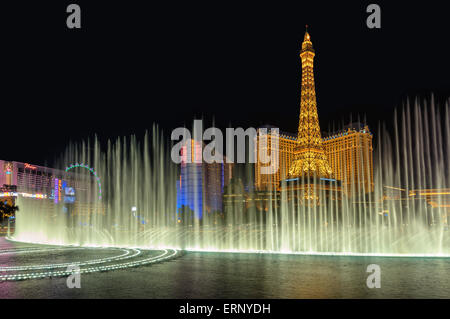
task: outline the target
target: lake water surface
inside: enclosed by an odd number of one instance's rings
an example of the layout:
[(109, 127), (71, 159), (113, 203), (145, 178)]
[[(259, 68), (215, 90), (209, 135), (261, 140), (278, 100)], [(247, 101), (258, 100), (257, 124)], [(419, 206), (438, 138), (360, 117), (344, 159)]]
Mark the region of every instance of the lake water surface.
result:
[[(81, 275), (81, 289), (67, 289), (66, 278), (62, 277), (16, 281), (0, 282), (0, 298), (450, 298), (450, 258), (346, 257), (224, 253), (187, 252), (174, 259), (155, 264), (122, 270)], [(27, 254), (0, 254), (0, 265), (5, 266), (41, 264), (108, 257), (109, 251), (99, 253), (93, 250), (82, 253), (76, 251), (50, 252)], [(381, 288), (369, 289), (366, 284), (368, 275), (367, 266), (371, 264), (378, 264), (381, 268)], [(0, 249), (10, 249), (16, 247), (36, 247), (37, 245), (10, 242), (0, 238)]]

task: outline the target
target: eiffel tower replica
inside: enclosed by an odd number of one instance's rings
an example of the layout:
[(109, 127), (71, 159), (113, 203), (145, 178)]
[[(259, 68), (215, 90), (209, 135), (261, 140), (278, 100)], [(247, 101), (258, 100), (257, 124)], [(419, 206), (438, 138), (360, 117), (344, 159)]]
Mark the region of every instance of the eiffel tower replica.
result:
[[(318, 188), (324, 188), (318, 184), (324, 184), (324, 181), (333, 181), (333, 172), (323, 146), (318, 117), (315, 87), (314, 76), (314, 62), (315, 52), (313, 48), (310, 36), (306, 29), (300, 55), (302, 66), (301, 101), (297, 141), (298, 139), (298, 143), (294, 153), (294, 159), (289, 169), (287, 181), (296, 181), (294, 188), (302, 191), (301, 201), (309, 200), (318, 204), (319, 200)], [(329, 191), (335, 187), (327, 187)]]

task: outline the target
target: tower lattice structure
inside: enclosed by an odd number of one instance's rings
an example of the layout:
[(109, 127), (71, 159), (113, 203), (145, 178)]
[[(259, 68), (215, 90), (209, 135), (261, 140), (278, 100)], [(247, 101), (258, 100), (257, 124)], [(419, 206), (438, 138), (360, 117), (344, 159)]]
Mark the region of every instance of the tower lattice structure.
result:
[(331, 178), (333, 174), (332, 169), (328, 161), (322, 142), (318, 117), (313, 66), (314, 68), (314, 60), (315, 52), (313, 48), (309, 33), (306, 30), (300, 55), (302, 66), (301, 103), (299, 120), (298, 135), (298, 145), (294, 152), (294, 159), (289, 169), (289, 177), (296, 177), (313, 176), (317, 177)]

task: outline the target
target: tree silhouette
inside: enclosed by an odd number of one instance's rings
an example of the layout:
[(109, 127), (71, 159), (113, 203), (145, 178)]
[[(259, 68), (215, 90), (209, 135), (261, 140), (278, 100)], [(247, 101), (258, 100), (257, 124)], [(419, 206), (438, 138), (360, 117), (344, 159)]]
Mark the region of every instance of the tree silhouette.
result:
[(9, 218), (14, 215), (15, 215), (16, 212), (19, 211), (19, 207), (15, 205), (11, 205), (7, 203), (0, 201), (0, 215), (3, 221), (5, 218)]

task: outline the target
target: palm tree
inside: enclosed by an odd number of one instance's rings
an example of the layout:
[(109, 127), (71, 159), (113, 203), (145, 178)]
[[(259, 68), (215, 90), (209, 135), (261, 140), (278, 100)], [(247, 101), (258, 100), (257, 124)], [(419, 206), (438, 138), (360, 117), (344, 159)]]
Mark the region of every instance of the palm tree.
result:
[(14, 205), (11, 205), (5, 202), (0, 201), (0, 215), (4, 221), (5, 218), (9, 218), (15, 214), (15, 212), (19, 211), (19, 207), (13, 204)]

